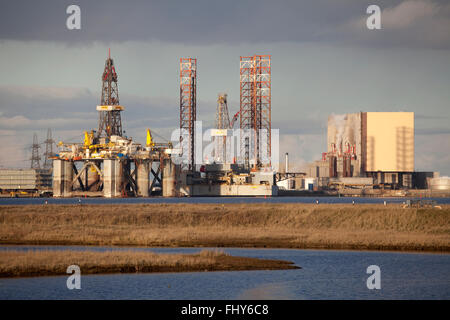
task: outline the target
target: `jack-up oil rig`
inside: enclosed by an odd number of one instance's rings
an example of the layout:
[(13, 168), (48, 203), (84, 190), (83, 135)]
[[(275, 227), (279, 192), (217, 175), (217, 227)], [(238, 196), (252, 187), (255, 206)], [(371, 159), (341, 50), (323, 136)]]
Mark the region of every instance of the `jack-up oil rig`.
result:
[[(228, 111), (226, 94), (219, 94), (214, 138), (216, 146), (214, 160), (210, 163), (195, 163), (195, 124), (197, 116), (197, 58), (180, 58), (180, 148), (174, 148), (171, 143), (155, 143), (149, 128), (147, 131), (147, 140), (145, 146), (123, 135), (121, 113), (125, 108), (119, 103), (118, 77), (113, 60), (109, 53), (102, 76), (102, 86), (101, 103), (96, 107), (99, 114), (98, 131), (93, 130), (84, 132), (84, 142), (76, 143), (59, 143), (60, 152), (53, 157), (53, 196), (58, 197), (89, 196), (120, 197), (147, 197), (159, 193), (166, 197), (181, 196), (247, 196), (252, 195), (267, 196), (276, 195), (275, 173), (267, 162), (263, 163), (260, 156), (263, 150), (270, 158), (271, 150), (271, 85), (271, 75), (270, 56), (261, 56), (241, 57), (240, 66), (240, 108), (230, 122)], [(240, 146), (239, 163), (236, 163), (236, 156), (232, 159), (227, 158), (227, 143), (231, 138), (231, 130), (240, 116), (240, 128), (245, 134), (240, 136), (243, 142)], [(175, 164), (175, 158), (184, 160)]]

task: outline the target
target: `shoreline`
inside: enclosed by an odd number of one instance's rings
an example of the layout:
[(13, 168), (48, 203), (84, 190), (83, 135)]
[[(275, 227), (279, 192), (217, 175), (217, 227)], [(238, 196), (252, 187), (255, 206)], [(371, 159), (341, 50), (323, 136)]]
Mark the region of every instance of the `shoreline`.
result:
[[(303, 197), (314, 198), (318, 197), (353, 198), (378, 198), (382, 199), (397, 198), (402, 198), (406, 199), (411, 198), (421, 198), (425, 199), (430, 198), (450, 198), (450, 191), (444, 190), (416, 189), (412, 189), (404, 190), (400, 189), (396, 190), (387, 189), (383, 190), (377, 189), (372, 189), (372, 191), (364, 193), (359, 190), (349, 190), (341, 192), (337, 191), (320, 191), (298, 190), (279, 190), (278, 196), (270, 196), (271, 198), (284, 197)], [(44, 196), (34, 193), (10, 195), (11, 194), (0, 193), (0, 199), (5, 198), (37, 198), (47, 200), (52, 199), (103, 198), (105, 198), (101, 195), (83, 195), (81, 192), (79, 195), (65, 198), (56, 198), (52, 196)], [(260, 198), (264, 198), (264, 196), (192, 196), (194, 197), (184, 196), (177, 198), (214, 198), (218, 197), (227, 198), (246, 198), (251, 197)], [(166, 198), (161, 195), (152, 195), (154, 196), (142, 198), (160, 198), (173, 199), (173, 197)]]
[(211, 241), (208, 244), (201, 240), (201, 243), (188, 242), (184, 243), (174, 243), (170, 245), (162, 245), (159, 243), (150, 243), (146, 245), (129, 243), (106, 245), (99, 243), (89, 243), (62, 241), (50, 241), (12, 242), (0, 241), (0, 246), (68, 246), (95, 247), (128, 248), (187, 248), (208, 249), (215, 248), (258, 249), (315, 250), (348, 251), (388, 252), (407, 253), (425, 253), (450, 254), (450, 245), (439, 247), (418, 247), (414, 245), (409, 246), (405, 245), (394, 245), (390, 246), (376, 245), (350, 245), (340, 244), (320, 245), (308, 244), (303, 246), (299, 245), (291, 244), (287, 241), (283, 242), (276, 239), (267, 239), (267, 242), (260, 242), (244, 243), (240, 244), (236, 241), (230, 241), (230, 243), (217, 242)]
[[(91, 248), (118, 249), (174, 249), (195, 249), (210, 250), (233, 249), (271, 250), (300, 250), (325, 251), (368, 252), (401, 253), (410, 254), (444, 254), (442, 255), (450, 254), (450, 251), (428, 250), (406, 250), (384, 249), (375, 250), (373, 249), (367, 249), (335, 248), (315, 248), (309, 247), (305, 248), (291, 247), (245, 247), (241, 246), (215, 247), (211, 247), (202, 245), (192, 246), (164, 246), (122, 245), (111, 245), (81, 244), (47, 244), (13, 243), (0, 243), (0, 247), (7, 247), (11, 247), (14, 251), (14, 248), (27, 247), (32, 247), (38, 249), (46, 247), (52, 248), (53, 247), (59, 247), (63, 250), (66, 250), (62, 247), (81, 247), (87, 250)], [(3, 250), (0, 248), (0, 253)]]
[(0, 206), (0, 245), (50, 245), (144, 247), (189, 247), (202, 248), (207, 247), (266, 248), (382, 251), (450, 253), (450, 205), (442, 205), (442, 209), (428, 208), (403, 208), (398, 204), (390, 204), (386, 206), (375, 204), (359, 204), (354, 206), (346, 204), (260, 204), (256, 205), (240, 204), (187, 204), (137, 204), (105, 205), (99, 206), (94, 204), (72, 205), (34, 205)]

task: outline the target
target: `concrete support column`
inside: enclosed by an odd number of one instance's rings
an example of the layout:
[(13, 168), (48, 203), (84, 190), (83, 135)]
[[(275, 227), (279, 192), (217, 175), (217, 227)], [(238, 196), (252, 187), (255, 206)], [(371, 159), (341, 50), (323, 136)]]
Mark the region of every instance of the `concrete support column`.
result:
[(150, 171), (149, 162), (150, 161), (144, 160), (136, 164), (137, 170), (137, 181), (136, 181), (138, 189), (138, 196), (147, 197), (149, 196), (149, 175)]
[(57, 160), (53, 160), (53, 197), (70, 197), (72, 194), (72, 187), (73, 171), (72, 167), (73, 163), (72, 161), (68, 161), (56, 159)]
[(163, 159), (162, 183), (162, 193), (163, 197), (174, 197), (176, 194), (175, 188), (176, 176), (176, 169), (174, 163), (170, 160), (172, 159)]
[(61, 160), (53, 160), (53, 196), (56, 197), (62, 197), (63, 195), (63, 186), (64, 172), (63, 161)]
[(71, 161), (64, 161), (64, 168), (65, 174), (64, 185), (63, 196), (66, 197), (71, 197), (72, 195), (72, 181), (74, 177), (73, 172), (73, 162)]
[(113, 197), (121, 197), (121, 188), (123, 176), (122, 169), (122, 164), (119, 160), (113, 159), (105, 159), (104, 162), (104, 188), (103, 186), (104, 197), (110, 198)]

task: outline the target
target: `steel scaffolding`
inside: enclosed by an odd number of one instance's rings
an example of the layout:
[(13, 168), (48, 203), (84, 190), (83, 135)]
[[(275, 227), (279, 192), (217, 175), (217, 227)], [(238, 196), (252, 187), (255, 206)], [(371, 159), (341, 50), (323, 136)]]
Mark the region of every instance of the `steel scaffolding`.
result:
[[(241, 155), (249, 154), (252, 166), (259, 167), (263, 165), (262, 160), (266, 157), (270, 166), (271, 146), (271, 55), (255, 55), (247, 57), (240, 57), (240, 126), (243, 134), (241, 140)], [(246, 147), (245, 139), (249, 139), (250, 145)], [(249, 147), (251, 150), (244, 150)], [(246, 161), (250, 159), (243, 159)]]
[(182, 150), (183, 157), (182, 166), (182, 170), (187, 170), (194, 171), (195, 169), (194, 144), (194, 129), (196, 118), (196, 93), (197, 71), (197, 59), (193, 58), (180, 58), (180, 143)]

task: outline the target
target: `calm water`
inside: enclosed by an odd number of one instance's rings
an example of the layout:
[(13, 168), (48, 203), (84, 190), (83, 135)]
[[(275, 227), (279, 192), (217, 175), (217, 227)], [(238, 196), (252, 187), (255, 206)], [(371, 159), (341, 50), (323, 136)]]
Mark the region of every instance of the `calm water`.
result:
[[(67, 276), (7, 279), (0, 279), (0, 299), (450, 299), (450, 255), (382, 252), (310, 250), (278, 249), (224, 249), (230, 254), (261, 258), (290, 260), (303, 269), (295, 270), (261, 271), (171, 273), (145, 274), (81, 275), (81, 290), (67, 290), (66, 285)], [(366, 286), (367, 277), (366, 268), (373, 263), (381, 268), (381, 290), (368, 290)], [(199, 248), (136, 248), (135, 250), (148, 250), (156, 252), (184, 253), (199, 252)], [(37, 247), (0, 247), (0, 255), (2, 250), (15, 249), (29, 250)], [(90, 247), (90, 250), (128, 250), (130, 249)], [(67, 247), (39, 247), (39, 249), (67, 250)], [(68, 249), (82, 249), (86, 247), (71, 247)]]
[[(114, 198), (110, 199), (104, 198), (0, 198), (0, 205), (10, 205), (43, 204), (46, 200), (50, 203), (55, 204), (78, 204), (80, 199), (82, 203), (93, 204), (122, 204), (145, 203), (315, 203), (317, 199), (321, 203), (352, 203), (353, 200), (356, 203), (382, 203), (385, 201), (388, 203), (402, 203), (409, 199), (419, 199), (417, 198), (407, 198), (403, 197), (395, 198), (381, 198), (337, 197), (270, 197), (266, 198), (260, 197), (197, 197), (171, 198), (154, 197), (150, 198)], [(425, 198), (428, 200), (434, 200), (438, 203), (443, 204), (450, 204), (450, 198), (444, 198)]]

